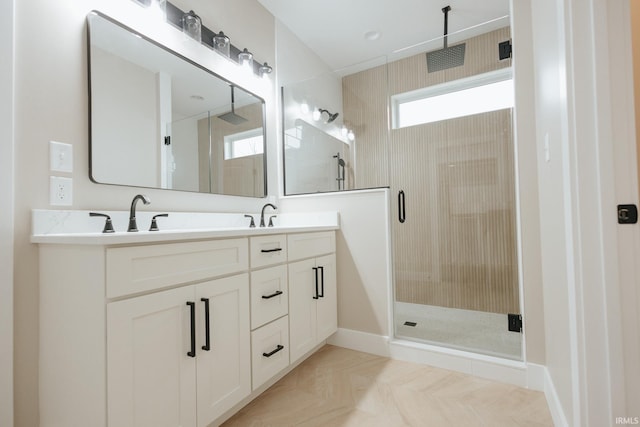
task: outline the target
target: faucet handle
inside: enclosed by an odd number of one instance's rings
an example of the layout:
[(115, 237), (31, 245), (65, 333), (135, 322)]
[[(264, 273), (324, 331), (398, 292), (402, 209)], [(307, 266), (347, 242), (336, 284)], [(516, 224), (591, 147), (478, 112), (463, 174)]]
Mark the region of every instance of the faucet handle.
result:
[(249, 218), (251, 219), (249, 227), (251, 228), (255, 228), (255, 224), (254, 219), (252, 215), (245, 214), (244, 217)]
[(91, 212), (90, 211), (89, 216), (94, 217), (104, 217), (106, 218), (104, 227), (102, 233), (114, 233), (115, 231), (113, 227), (112, 221), (109, 215), (101, 213)]
[(273, 222), (273, 218), (276, 218), (277, 216), (278, 215), (273, 215), (269, 217), (268, 227), (272, 227), (274, 226)]
[(162, 214), (157, 214), (152, 217), (152, 219), (149, 231), (159, 231), (156, 218), (161, 217), (167, 217), (169, 216), (168, 213), (164, 213)]

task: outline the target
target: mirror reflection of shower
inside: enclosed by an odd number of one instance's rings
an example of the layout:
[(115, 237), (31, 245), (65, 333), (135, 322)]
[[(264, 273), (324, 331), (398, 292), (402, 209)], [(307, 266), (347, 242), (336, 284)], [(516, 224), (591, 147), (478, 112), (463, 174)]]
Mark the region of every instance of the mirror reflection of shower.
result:
[(337, 154), (332, 157), (337, 159), (337, 176), (336, 180), (338, 185), (338, 191), (344, 190), (345, 172), (345, 163), (344, 159), (341, 158), (340, 152), (338, 152)]

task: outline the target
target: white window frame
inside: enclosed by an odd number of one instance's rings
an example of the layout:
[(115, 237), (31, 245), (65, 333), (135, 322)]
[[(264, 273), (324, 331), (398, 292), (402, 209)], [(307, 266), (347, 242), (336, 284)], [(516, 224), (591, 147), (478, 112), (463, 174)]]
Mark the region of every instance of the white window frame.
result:
[[(235, 142), (260, 136), (263, 136), (263, 130), (264, 129), (260, 128), (253, 129), (229, 135), (224, 136), (224, 143), (223, 154), (224, 160), (229, 160), (247, 156), (234, 156), (234, 144)], [(264, 140), (262, 145), (263, 151), (259, 153), (255, 153), (255, 155), (264, 154)]]
[(392, 128), (395, 129), (445, 120), (463, 116), (485, 112), (493, 111), (504, 108), (513, 108), (514, 102), (513, 90), (511, 99), (506, 101), (505, 107), (499, 108), (490, 108), (472, 113), (453, 115), (438, 119), (432, 119), (427, 117), (423, 120), (413, 121), (408, 124), (403, 124), (400, 115), (402, 106), (406, 104), (442, 96), (444, 101), (446, 95), (469, 90), (497, 83), (509, 81), (513, 82), (513, 75), (511, 67), (507, 67), (502, 69), (465, 78), (395, 95), (391, 96), (392, 122)]

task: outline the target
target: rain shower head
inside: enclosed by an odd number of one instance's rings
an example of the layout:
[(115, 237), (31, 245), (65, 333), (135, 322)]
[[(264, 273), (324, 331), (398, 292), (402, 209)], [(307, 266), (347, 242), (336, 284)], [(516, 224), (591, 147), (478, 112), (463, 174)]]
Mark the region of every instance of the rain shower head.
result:
[(217, 116), (220, 119), (226, 121), (231, 124), (236, 125), (242, 124), (247, 121), (247, 119), (235, 113), (234, 87), (232, 84), (231, 89), (231, 111)]
[(450, 5), (441, 9), (444, 14), (444, 27), (443, 48), (439, 50), (433, 51), (426, 54), (428, 72), (430, 73), (464, 65), (464, 59), (466, 47), (466, 43), (459, 44), (448, 48), (448, 13), (451, 9)]
[(339, 113), (337, 113), (331, 114), (328, 110), (324, 109), (319, 109), (319, 111), (322, 115), (322, 113), (327, 113), (328, 117), (326, 123), (330, 123), (336, 120), (336, 119), (339, 115)]

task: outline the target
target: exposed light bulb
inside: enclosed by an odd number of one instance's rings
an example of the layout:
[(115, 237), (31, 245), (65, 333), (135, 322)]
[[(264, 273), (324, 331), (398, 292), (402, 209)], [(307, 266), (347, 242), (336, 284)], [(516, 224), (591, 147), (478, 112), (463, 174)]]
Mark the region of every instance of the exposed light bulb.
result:
[(303, 115), (307, 115), (310, 113), (310, 109), (309, 105), (305, 102), (303, 102), (300, 106), (300, 110)]
[(355, 139), (355, 135), (353, 131), (351, 130), (349, 131), (347, 136), (350, 141), (354, 141)]
[(321, 117), (321, 114), (319, 110), (318, 109), (314, 109), (312, 116), (314, 121), (319, 121)]
[(341, 129), (341, 134), (343, 137), (347, 137), (348, 135), (349, 130), (348, 130), (346, 126), (343, 125)]

